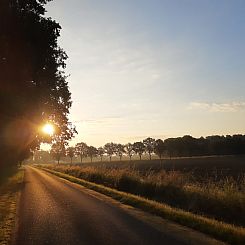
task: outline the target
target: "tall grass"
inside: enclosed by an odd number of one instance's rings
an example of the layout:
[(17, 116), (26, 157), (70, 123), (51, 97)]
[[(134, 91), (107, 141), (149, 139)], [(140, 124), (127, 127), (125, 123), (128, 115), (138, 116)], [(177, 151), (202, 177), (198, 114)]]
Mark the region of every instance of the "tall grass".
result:
[(64, 165), (46, 165), (44, 167), (57, 171), (71, 175), (75, 177), (116, 189), (122, 191), (137, 195), (160, 202), (166, 203), (174, 207), (182, 209), (194, 213), (203, 215), (236, 225), (245, 226), (245, 176), (241, 176), (238, 180), (232, 177), (218, 178), (218, 180), (210, 177), (200, 181), (191, 173), (184, 173), (177, 171), (167, 171), (162, 170), (158, 172), (149, 170), (144, 172), (130, 168), (121, 169), (97, 167), (88, 167)]
[(15, 169), (17, 170), (11, 170), (7, 176), (6, 171), (3, 179), (2, 177), (2, 182), (0, 186), (0, 245), (3, 245), (10, 244), (11, 236), (13, 232), (13, 229), (15, 225), (16, 209), (17, 202), (19, 193), (20, 193), (24, 173), (23, 169), (18, 169), (20, 170)]

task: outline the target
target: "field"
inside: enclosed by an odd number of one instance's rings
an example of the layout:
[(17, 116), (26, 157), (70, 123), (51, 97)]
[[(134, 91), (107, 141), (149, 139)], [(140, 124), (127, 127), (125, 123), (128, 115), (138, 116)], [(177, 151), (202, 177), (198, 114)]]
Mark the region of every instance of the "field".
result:
[[(88, 159), (85, 159), (85, 162), (81, 164), (76, 158), (75, 164), (83, 167), (90, 166), (109, 169), (112, 168), (118, 169), (132, 168), (141, 172), (152, 170), (157, 172), (163, 169), (167, 171), (171, 171), (192, 172), (195, 176), (202, 177), (210, 177), (217, 178), (232, 177), (236, 178), (242, 175), (245, 171), (245, 155), (240, 156), (207, 156), (203, 157), (181, 158), (171, 158), (173, 159), (165, 158), (160, 160), (155, 156), (153, 156), (153, 160), (148, 160), (148, 156), (144, 156), (141, 161), (134, 157), (133, 161), (129, 161), (126, 157), (121, 163), (117, 157), (111, 158), (113, 159), (110, 163), (108, 160), (100, 162), (97, 158), (96, 161), (91, 163)], [(69, 163), (69, 159), (64, 163)]]
[(61, 172), (89, 181), (129, 193), (138, 195), (149, 199), (168, 204), (168, 205), (221, 221), (239, 226), (245, 227), (245, 156), (224, 156), (222, 157), (209, 157), (189, 158), (157, 160), (147, 161), (148, 160), (138, 161), (125, 161), (101, 162), (77, 164), (70, 165), (66, 164), (57, 165), (51, 164), (44, 166), (50, 169)]

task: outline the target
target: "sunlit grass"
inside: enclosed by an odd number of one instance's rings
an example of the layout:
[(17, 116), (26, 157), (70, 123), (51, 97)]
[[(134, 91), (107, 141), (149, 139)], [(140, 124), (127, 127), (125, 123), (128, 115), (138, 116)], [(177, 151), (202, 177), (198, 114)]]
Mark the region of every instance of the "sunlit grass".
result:
[(218, 239), (222, 240), (231, 244), (238, 244), (240, 245), (245, 244), (245, 228), (239, 227), (202, 216), (198, 215), (176, 208), (174, 208), (168, 205), (151, 200), (135, 195), (116, 190), (111, 188), (107, 187), (74, 177), (63, 173), (52, 170), (46, 168), (45, 170), (54, 174), (58, 176), (66, 179), (107, 195), (126, 204), (139, 208), (143, 210), (162, 217), (179, 223), (210, 235)]
[(170, 205), (197, 214), (201, 214), (222, 221), (238, 225), (245, 226), (245, 221), (243, 217), (245, 217), (245, 177), (241, 175), (240, 182), (236, 181), (232, 178), (226, 178), (216, 181), (210, 178), (205, 181), (197, 181), (195, 177), (192, 173), (184, 173), (177, 171), (171, 171), (167, 172), (162, 170), (161, 172), (149, 171), (140, 172), (140, 171), (128, 168), (124, 169), (107, 168), (99, 167), (87, 167), (63, 165), (45, 165), (50, 169), (61, 172), (89, 181), (129, 193), (138, 195), (143, 197)]
[(8, 178), (5, 182), (1, 184), (0, 189), (0, 245), (2, 245), (9, 244), (14, 226), (15, 225), (16, 213), (16, 206), (18, 198), (18, 196), (23, 179), (23, 175), (24, 171), (20, 170), (12, 176)]

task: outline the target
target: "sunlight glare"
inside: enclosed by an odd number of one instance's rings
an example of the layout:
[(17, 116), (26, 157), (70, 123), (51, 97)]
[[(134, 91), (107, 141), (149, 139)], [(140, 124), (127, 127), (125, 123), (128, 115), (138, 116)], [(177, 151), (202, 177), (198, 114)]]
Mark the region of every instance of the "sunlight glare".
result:
[(42, 130), (45, 134), (52, 135), (54, 134), (54, 126), (51, 124), (48, 123), (43, 126)]

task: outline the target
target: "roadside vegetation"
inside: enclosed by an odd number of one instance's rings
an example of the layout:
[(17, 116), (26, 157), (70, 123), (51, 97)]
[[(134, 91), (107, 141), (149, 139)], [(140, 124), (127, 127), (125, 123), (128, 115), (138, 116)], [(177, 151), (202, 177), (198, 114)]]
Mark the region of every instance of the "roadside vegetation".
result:
[(222, 222), (189, 212), (185, 211), (181, 209), (172, 207), (169, 205), (144, 198), (137, 195), (132, 194), (120, 191), (98, 184), (74, 177), (70, 175), (55, 171), (51, 167), (42, 165), (41, 168), (47, 171), (60, 177), (89, 188), (107, 195), (126, 204), (139, 208), (143, 210), (162, 217), (168, 219), (210, 235), (220, 240), (222, 240), (231, 244), (237, 244), (241, 245), (245, 243), (245, 228), (236, 226)]
[(73, 176), (79, 178), (125, 192), (138, 195), (149, 199), (168, 204), (173, 207), (179, 208), (197, 214), (204, 215), (211, 218), (245, 227), (245, 175), (241, 175), (236, 179), (232, 177), (218, 178), (206, 177), (202, 179), (198, 178), (191, 172), (171, 171), (167, 171), (163, 170), (157, 171), (150, 169), (142, 171), (133, 168), (107, 168), (102, 166), (96, 167), (65, 165), (45, 165), (43, 167), (56, 171), (68, 174)]
[[(212, 136), (197, 138), (187, 136), (163, 140), (159, 139), (147, 138), (138, 142), (123, 144), (110, 142), (98, 148), (88, 145), (84, 142), (77, 143), (75, 147), (71, 146), (67, 147), (63, 144), (53, 144), (50, 152), (40, 151), (35, 153), (29, 163), (52, 163), (39, 165), (52, 173), (106, 194), (126, 203), (193, 228), (233, 244), (245, 244), (245, 167), (244, 162), (245, 135), (221, 136)], [(55, 159), (58, 164), (52, 164)]]
[(19, 195), (21, 188), (21, 184), (23, 180), (23, 174), (24, 174), (22, 169), (16, 170), (16, 169), (6, 173), (5, 173), (4, 177), (2, 174), (0, 177), (0, 245), (5, 245), (10, 244), (11, 236), (15, 225), (16, 217), (16, 211), (17, 203)]

